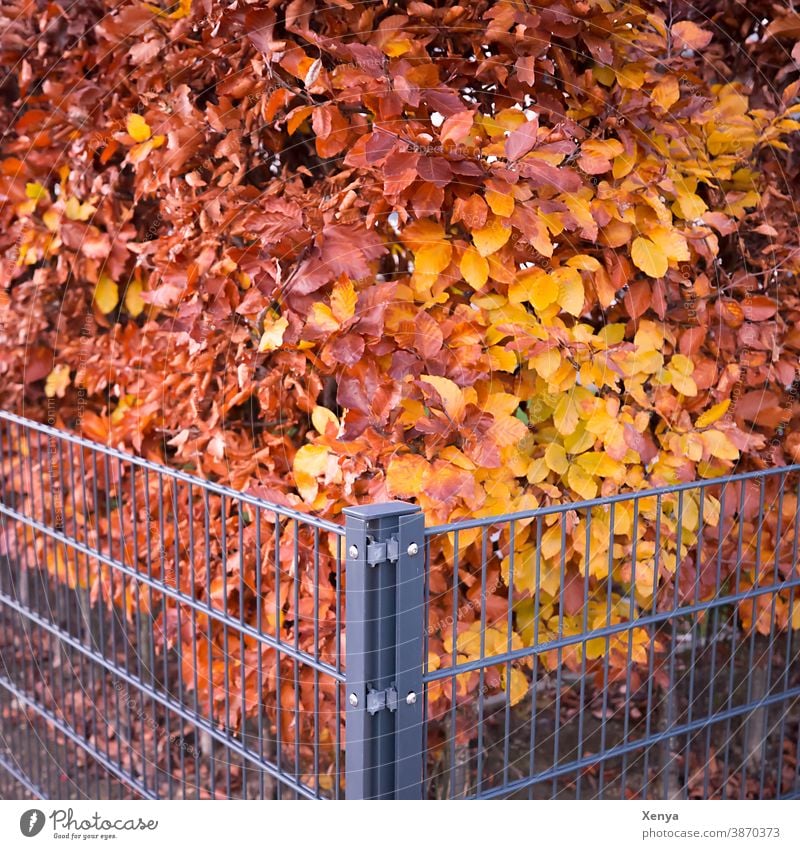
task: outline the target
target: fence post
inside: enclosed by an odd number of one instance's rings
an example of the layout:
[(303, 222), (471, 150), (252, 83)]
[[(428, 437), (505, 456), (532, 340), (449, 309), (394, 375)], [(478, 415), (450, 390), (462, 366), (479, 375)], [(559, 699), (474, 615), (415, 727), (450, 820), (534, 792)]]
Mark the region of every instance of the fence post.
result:
[(422, 799), (422, 778), (425, 749), (423, 738), (423, 663), (425, 616), (424, 581), (424, 516), (418, 507), (400, 501), (345, 509), (346, 527), (346, 793), (347, 799)]

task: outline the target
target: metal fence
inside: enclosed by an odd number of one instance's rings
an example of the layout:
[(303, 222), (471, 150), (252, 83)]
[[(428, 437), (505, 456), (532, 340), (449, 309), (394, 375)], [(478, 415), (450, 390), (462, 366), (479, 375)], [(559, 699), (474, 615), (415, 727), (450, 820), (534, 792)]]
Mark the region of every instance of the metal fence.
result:
[(797, 532), (800, 467), (794, 466), (427, 528), (418, 507), (395, 503), (347, 509), (341, 526), (9, 414), (0, 415), (0, 795), (60, 798), (797, 798), (800, 794), (800, 605)]

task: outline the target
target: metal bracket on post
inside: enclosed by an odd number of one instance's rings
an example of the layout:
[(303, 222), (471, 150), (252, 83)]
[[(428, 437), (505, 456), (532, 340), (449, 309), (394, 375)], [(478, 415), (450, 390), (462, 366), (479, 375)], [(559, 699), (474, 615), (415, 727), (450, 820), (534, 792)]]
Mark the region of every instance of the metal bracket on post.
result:
[(346, 509), (346, 683), (347, 691), (346, 728), (346, 798), (422, 799), (423, 746), (423, 663), (425, 616), (424, 591), (424, 517), (418, 507), (400, 501)]

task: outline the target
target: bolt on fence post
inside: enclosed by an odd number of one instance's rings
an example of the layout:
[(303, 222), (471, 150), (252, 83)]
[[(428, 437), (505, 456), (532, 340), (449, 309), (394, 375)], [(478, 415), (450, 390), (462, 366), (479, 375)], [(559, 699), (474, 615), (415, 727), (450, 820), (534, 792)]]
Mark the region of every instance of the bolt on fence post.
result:
[(425, 616), (424, 589), (424, 517), (418, 506), (397, 502), (346, 508), (346, 546), (346, 798), (351, 799), (422, 799), (422, 780), (425, 749), (423, 738), (423, 663)]

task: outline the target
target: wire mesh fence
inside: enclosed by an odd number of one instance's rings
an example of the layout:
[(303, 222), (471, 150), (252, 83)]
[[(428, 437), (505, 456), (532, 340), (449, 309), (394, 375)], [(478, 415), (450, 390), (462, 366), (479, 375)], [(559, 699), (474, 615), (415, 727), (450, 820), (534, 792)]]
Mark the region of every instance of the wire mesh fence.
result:
[[(428, 774), (437, 776), (443, 795), (461, 797), (568, 798), (783, 798), (800, 794), (800, 573), (798, 569), (798, 469), (790, 467), (749, 474), (429, 529), (428, 598), (439, 614), (428, 626), (429, 659), (444, 653), (448, 663), (426, 668), (428, 738), (432, 743), (426, 763)], [(499, 587), (514, 602), (492, 606)]]
[(787, 798), (800, 796), (800, 576), (798, 567), (800, 467), (788, 467), (427, 528), (417, 507), (378, 504), (348, 512), (341, 526), (6, 413), (0, 413), (0, 796), (65, 798), (681, 798)]
[(1, 690), (3, 742), (0, 761), (35, 793), (45, 796), (223, 798), (336, 796), (342, 793), (341, 685), (343, 680), (341, 527), (3, 413), (0, 418), (3, 564), (0, 572)]

